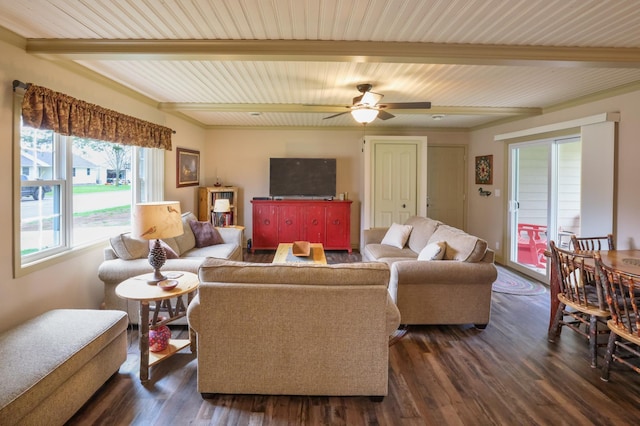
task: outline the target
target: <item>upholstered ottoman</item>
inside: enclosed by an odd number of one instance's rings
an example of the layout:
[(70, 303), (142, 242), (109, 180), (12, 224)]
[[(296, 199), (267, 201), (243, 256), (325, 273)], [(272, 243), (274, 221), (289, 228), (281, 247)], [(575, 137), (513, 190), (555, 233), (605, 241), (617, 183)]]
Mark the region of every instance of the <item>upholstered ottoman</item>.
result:
[(0, 425), (22, 424), (35, 425), (62, 425), (117, 371), (127, 357), (126, 334), (128, 322), (126, 313), (121, 311), (60, 309), (47, 312), (0, 334)]

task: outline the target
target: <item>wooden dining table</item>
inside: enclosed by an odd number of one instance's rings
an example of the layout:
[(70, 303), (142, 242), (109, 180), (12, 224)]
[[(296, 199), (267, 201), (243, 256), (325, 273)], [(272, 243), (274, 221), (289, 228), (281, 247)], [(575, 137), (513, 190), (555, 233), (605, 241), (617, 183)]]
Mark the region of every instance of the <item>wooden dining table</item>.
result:
[[(608, 266), (623, 272), (640, 276), (640, 250), (634, 249), (630, 250), (600, 250), (599, 252), (603, 263)], [(549, 330), (551, 327), (560, 303), (557, 296), (560, 291), (560, 284), (555, 269), (552, 266), (550, 276), (550, 298), (551, 296)], [(595, 265), (592, 259), (585, 261), (584, 268), (593, 272), (595, 271)], [(576, 251), (582, 253), (589, 253), (585, 251)]]

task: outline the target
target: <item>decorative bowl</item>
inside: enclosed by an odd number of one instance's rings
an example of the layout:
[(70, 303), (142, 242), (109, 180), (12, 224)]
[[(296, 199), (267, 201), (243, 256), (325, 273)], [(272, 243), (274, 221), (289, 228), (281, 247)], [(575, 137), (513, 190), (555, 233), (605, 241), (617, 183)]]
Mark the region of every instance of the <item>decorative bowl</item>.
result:
[(173, 289), (179, 284), (178, 280), (172, 279), (166, 279), (168, 280), (163, 280), (158, 282), (157, 285), (158, 286), (163, 290), (168, 291)]
[(301, 257), (305, 257), (310, 255), (310, 243), (306, 241), (295, 241), (292, 245), (292, 254), (295, 256)]

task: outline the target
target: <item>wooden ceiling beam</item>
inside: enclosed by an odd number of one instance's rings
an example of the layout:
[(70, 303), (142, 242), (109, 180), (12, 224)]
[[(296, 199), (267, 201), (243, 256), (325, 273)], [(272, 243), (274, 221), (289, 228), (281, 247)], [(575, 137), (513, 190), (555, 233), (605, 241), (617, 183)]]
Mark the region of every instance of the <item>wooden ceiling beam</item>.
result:
[[(331, 105), (276, 104), (240, 104), (218, 103), (178, 103), (164, 102), (158, 104), (158, 108), (163, 111), (172, 112), (202, 111), (213, 112), (267, 112), (290, 113), (337, 113), (349, 111), (347, 106)], [(466, 115), (520, 116), (542, 115), (542, 108), (496, 107), (475, 107), (435, 106), (430, 109), (388, 109), (393, 114)]]
[(548, 66), (634, 68), (640, 68), (640, 48), (565, 47), (465, 44), (449, 44), (401, 42), (274, 40), (116, 40), (72, 39), (28, 39), (25, 47), (28, 53), (49, 57), (60, 57), (76, 60), (116, 59), (121, 60), (235, 60), (268, 61), (316, 61), (415, 63), (485, 65)]

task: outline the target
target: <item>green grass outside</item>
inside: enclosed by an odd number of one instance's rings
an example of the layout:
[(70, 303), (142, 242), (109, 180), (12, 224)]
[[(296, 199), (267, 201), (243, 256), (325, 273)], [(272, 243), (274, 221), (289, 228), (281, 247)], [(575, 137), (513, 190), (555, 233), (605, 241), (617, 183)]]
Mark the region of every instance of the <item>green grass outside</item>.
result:
[(131, 211), (131, 206), (128, 205), (124, 206), (113, 207), (97, 210), (82, 212), (74, 213), (73, 218), (87, 217), (91, 217), (93, 218), (105, 216), (112, 216), (124, 214), (124, 213), (129, 214)]
[(94, 193), (99, 192), (130, 191), (131, 189), (131, 184), (122, 184), (117, 186), (115, 185), (73, 185), (73, 193), (76, 194)]

